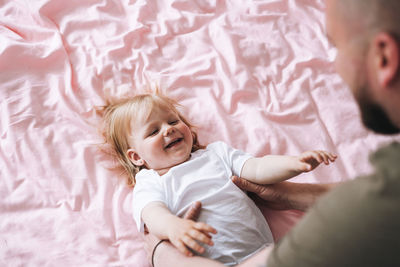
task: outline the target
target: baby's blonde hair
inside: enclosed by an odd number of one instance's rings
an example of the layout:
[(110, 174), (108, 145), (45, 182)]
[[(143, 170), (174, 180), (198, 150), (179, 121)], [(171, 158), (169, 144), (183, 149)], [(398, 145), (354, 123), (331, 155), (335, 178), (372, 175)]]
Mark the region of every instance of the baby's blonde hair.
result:
[(157, 92), (137, 95), (130, 98), (120, 99), (112, 103), (108, 103), (102, 107), (103, 124), (102, 133), (105, 140), (105, 143), (111, 146), (112, 153), (117, 159), (127, 174), (127, 183), (130, 187), (135, 185), (135, 175), (145, 166), (136, 166), (130, 160), (127, 152), (130, 147), (128, 139), (131, 132), (132, 119), (137, 118), (145, 118), (150, 115), (152, 109), (155, 108), (167, 109), (177, 114), (182, 121), (190, 128), (193, 138), (192, 152), (205, 147), (199, 143), (196, 131), (194, 126), (178, 111), (177, 107), (180, 106), (176, 101), (162, 94), (157, 89)]

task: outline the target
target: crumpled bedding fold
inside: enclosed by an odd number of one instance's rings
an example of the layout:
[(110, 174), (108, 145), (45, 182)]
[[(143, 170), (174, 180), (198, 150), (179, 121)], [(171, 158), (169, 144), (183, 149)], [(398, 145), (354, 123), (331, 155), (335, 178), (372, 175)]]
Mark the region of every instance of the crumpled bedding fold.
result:
[[(349, 180), (357, 174), (371, 171), (367, 152), (394, 139), (381, 137), (365, 130), (359, 120), (358, 110), (350, 92), (335, 72), (333, 65), (334, 50), (328, 43), (324, 33), (324, 1), (299, 0), (221, 1), (191, 1), (169, 0), (146, 1), (84, 0), (77, 1), (45, 0), (38, 1), (15, 0), (0, 2), (0, 266), (149, 266), (141, 237), (136, 230), (132, 216), (132, 190), (124, 185), (124, 177), (120, 170), (111, 169), (116, 162), (100, 150), (102, 141), (98, 128), (100, 120), (94, 107), (103, 105), (110, 96), (118, 97), (141, 92), (147, 86), (156, 84), (182, 104), (184, 113), (198, 128), (200, 142), (204, 144), (219, 140), (257, 156), (268, 154), (297, 154), (310, 149), (325, 149), (338, 154), (338, 162), (328, 167), (322, 166), (313, 172), (297, 176), (292, 181), (317, 183)], [(278, 212), (263, 208), (276, 238), (281, 237), (302, 214), (294, 211)]]

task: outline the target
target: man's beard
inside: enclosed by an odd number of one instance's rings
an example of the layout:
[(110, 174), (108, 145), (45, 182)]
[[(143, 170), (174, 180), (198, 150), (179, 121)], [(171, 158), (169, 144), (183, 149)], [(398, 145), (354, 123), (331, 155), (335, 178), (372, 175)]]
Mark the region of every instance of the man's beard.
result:
[(367, 84), (357, 89), (356, 101), (357, 100), (361, 113), (362, 121), (365, 126), (371, 130), (377, 133), (384, 134), (395, 134), (400, 133), (400, 128), (393, 124), (388, 116), (381, 106), (371, 101), (368, 95), (368, 89)]

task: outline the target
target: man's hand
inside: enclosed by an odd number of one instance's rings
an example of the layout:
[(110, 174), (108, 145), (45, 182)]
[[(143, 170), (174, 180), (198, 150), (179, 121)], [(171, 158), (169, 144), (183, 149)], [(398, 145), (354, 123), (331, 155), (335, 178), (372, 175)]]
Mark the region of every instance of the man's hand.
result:
[(282, 182), (274, 184), (264, 185), (253, 183), (245, 179), (241, 178), (237, 176), (232, 176), (232, 180), (234, 184), (243, 190), (254, 194), (249, 195), (254, 200), (263, 204), (270, 208), (278, 210), (286, 210), (292, 208), (288, 204), (287, 193), (287, 189), (285, 185), (288, 182)]
[(197, 221), (198, 218), (200, 214), (202, 205), (200, 201), (196, 201), (189, 207), (188, 211), (184, 214), (183, 219), (194, 220), (192, 221)]
[(252, 193), (250, 196), (257, 202), (260, 202), (261, 204), (273, 209), (282, 210), (294, 209), (302, 211), (306, 211), (311, 206), (315, 203), (316, 199), (328, 191), (333, 187), (337, 185), (337, 183), (329, 184), (314, 184), (302, 183), (280, 182), (275, 184), (263, 185), (253, 183), (245, 179), (234, 176), (230, 179), (241, 189)]

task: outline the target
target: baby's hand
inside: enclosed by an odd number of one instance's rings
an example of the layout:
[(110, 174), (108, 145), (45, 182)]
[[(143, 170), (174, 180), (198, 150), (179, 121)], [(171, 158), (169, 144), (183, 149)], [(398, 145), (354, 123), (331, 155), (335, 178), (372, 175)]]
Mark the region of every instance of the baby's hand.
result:
[(298, 156), (298, 159), (300, 163), (300, 171), (305, 172), (307, 172), (313, 170), (320, 164), (323, 162), (328, 166), (329, 162), (333, 162), (335, 161), (337, 157), (335, 154), (325, 151), (307, 151)]
[(192, 252), (189, 251), (188, 247), (200, 254), (204, 252), (204, 247), (200, 246), (197, 241), (211, 246), (213, 245), (212, 238), (210, 233), (215, 234), (218, 232), (215, 229), (207, 224), (200, 222), (195, 222), (191, 220), (183, 219), (177, 217), (176, 218), (168, 230), (168, 237), (170, 241), (177, 249), (183, 253), (188, 256), (193, 256)]

